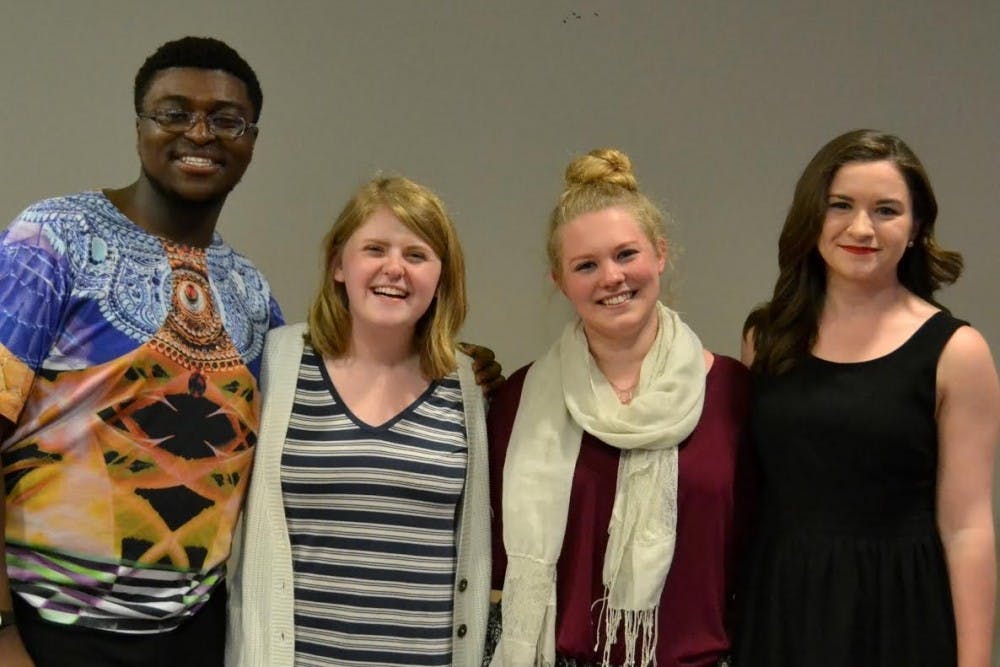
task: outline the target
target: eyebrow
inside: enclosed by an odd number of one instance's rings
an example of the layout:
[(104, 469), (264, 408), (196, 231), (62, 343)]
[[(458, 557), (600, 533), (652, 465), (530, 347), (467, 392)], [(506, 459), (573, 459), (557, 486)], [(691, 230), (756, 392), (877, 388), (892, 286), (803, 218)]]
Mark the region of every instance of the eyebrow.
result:
[[(363, 244), (372, 243), (384, 245), (393, 245), (393, 243), (386, 238), (378, 237), (362, 237), (359, 241)], [(405, 249), (410, 249), (417, 248), (429, 250), (434, 253), (434, 251), (431, 245), (423, 240), (419, 240), (418, 242), (414, 243), (400, 244)]]
[[(894, 204), (900, 206), (904, 206), (903, 201), (895, 198), (885, 198), (876, 200), (875, 204)], [(829, 193), (828, 198), (833, 198), (846, 201), (853, 202), (855, 201), (853, 197), (846, 195), (834, 193)]]
[[(183, 106), (188, 106), (192, 104), (193, 100), (182, 95), (168, 95), (151, 101), (151, 106), (155, 107), (164, 103), (174, 103)], [(224, 108), (230, 108), (244, 114), (251, 112), (244, 105), (236, 101), (228, 100), (216, 100), (213, 106), (213, 112), (217, 111)]]
[[(617, 253), (636, 244), (640, 243), (640, 239), (634, 239), (629, 241), (619, 244), (613, 248), (612, 253), (613, 254)], [(571, 263), (588, 259), (593, 259), (596, 253), (589, 252), (583, 254), (566, 258), (566, 261)]]

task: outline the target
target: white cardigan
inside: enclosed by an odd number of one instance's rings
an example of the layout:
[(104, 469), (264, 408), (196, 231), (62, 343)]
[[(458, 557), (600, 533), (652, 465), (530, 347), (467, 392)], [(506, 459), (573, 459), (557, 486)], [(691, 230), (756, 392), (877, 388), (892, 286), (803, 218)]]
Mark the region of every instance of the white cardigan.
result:
[[(293, 575), (290, 542), (281, 493), (280, 474), (281, 456), (293, 402), (303, 347), (304, 323), (273, 329), (267, 336), (261, 371), (263, 408), (250, 487), (241, 528), (237, 530), (229, 566), (229, 607), (226, 658), (226, 667), (294, 667)], [(457, 667), (477, 667), (481, 666), (488, 611), (491, 567), (487, 454), (484, 401), (471, 368), (471, 359), (458, 353), (459, 373), (465, 416), (468, 451), (468, 463), (456, 542), (458, 555), (454, 586), (452, 666)]]

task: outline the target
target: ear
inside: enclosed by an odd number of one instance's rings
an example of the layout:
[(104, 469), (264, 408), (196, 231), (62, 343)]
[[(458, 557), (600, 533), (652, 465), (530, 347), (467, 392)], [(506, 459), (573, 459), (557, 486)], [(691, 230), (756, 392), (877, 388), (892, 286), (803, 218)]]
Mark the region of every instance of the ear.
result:
[(341, 283), (345, 282), (342, 267), (340, 252), (337, 252), (331, 261), (328, 274), (332, 276), (333, 280)]
[(556, 287), (565, 295), (565, 290), (561, 276), (557, 271), (553, 270), (550, 273), (550, 278)]
[(662, 274), (665, 270), (669, 247), (668, 243), (665, 239), (661, 238), (656, 240), (655, 248), (657, 259), (658, 273)]

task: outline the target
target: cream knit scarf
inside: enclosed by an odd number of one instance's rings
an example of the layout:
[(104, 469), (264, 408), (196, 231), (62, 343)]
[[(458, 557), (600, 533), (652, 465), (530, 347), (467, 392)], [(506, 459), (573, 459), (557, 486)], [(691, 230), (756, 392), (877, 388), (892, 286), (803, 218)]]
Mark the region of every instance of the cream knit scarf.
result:
[(611, 647), (624, 626), (625, 665), (644, 667), (655, 661), (658, 602), (673, 556), (676, 533), (678, 446), (694, 429), (701, 415), (705, 389), (705, 365), (701, 342), (673, 311), (658, 303), (659, 326), (656, 339), (642, 362), (637, 396), (627, 405), (623, 405), (591, 356), (581, 324), (569, 323), (556, 343), (528, 370), (506, 457), (502, 503), (504, 522), (503, 537), (508, 559), (503, 592), (503, 631), (491, 664), (495, 667), (547, 667), (555, 661), (555, 593), (556, 565), (563, 543), (571, 485), (583, 430), (622, 451), (603, 570), (605, 597), (601, 602), (605, 641), (602, 665), (609, 665)]

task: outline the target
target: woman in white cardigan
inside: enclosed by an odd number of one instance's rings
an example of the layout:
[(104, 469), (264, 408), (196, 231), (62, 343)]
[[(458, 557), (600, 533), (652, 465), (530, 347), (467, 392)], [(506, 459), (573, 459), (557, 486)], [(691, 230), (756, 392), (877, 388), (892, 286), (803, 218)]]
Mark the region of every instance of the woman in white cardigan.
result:
[(306, 324), (286, 326), (269, 333), (261, 373), (264, 406), (254, 469), (243, 522), (242, 542), (231, 565), (227, 667), (289, 667), (293, 665), (440, 664), (469, 667), (481, 664), (488, 604), (490, 564), (484, 403), (468, 358), (457, 352), (455, 338), (466, 314), (463, 255), (456, 235), (439, 199), (426, 188), (399, 177), (375, 179), (362, 187), (345, 207), (325, 240), (326, 274)]

